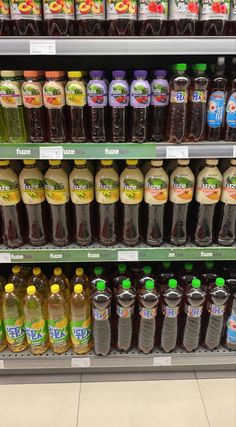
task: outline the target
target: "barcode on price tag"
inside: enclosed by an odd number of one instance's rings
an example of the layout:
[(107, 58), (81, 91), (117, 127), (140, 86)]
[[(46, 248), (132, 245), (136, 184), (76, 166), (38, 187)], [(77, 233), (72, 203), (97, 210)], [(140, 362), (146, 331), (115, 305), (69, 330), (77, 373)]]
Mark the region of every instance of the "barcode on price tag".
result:
[(2, 360), (0, 360), (0, 369), (4, 369), (4, 361)]
[(159, 356), (155, 356), (154, 358), (153, 356), (153, 366), (170, 366), (171, 364), (171, 356), (162, 356), (164, 357)]
[(189, 154), (188, 153), (188, 147), (186, 146), (182, 146), (178, 147), (172, 146), (174, 147), (167, 147), (166, 150), (166, 158), (175, 159), (181, 159), (188, 158)]
[(233, 148), (233, 156), (235, 159), (236, 155), (236, 145), (234, 145)]
[(11, 254), (9, 253), (0, 253), (0, 263), (11, 263)]
[(138, 261), (138, 251), (118, 251), (118, 261)]
[(85, 368), (90, 367), (90, 358), (83, 358), (77, 357), (79, 358), (72, 358), (71, 361), (71, 367), (74, 368)]
[(30, 55), (56, 55), (56, 44), (55, 40), (45, 40), (39, 39), (41, 40), (30, 40)]
[(40, 159), (46, 159), (50, 160), (51, 159), (55, 160), (59, 159), (63, 159), (63, 147), (57, 146), (55, 147), (40, 147), (39, 156), (40, 154)]

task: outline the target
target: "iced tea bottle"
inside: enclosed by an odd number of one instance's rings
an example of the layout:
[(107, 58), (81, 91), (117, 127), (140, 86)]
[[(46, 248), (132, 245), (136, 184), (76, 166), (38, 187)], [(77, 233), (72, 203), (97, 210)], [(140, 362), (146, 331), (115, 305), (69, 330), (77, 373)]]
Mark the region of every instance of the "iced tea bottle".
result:
[(31, 275), (28, 280), (28, 286), (32, 285), (35, 286), (36, 289), (39, 294), (42, 295), (43, 298), (46, 299), (49, 293), (49, 289), (48, 280), (46, 276), (42, 272), (40, 267), (34, 267)]
[(122, 280), (118, 288), (115, 296), (116, 304), (116, 327), (117, 343), (117, 347), (119, 350), (128, 351), (132, 344), (132, 340), (134, 329), (134, 313), (136, 298), (136, 293), (135, 288), (131, 285), (131, 280), (127, 278)]
[(135, 70), (134, 73), (134, 79), (130, 87), (130, 95), (131, 115), (131, 141), (141, 143), (146, 142), (148, 137), (148, 115), (150, 102), (150, 98), (151, 90), (150, 85), (147, 79), (147, 70)]
[(84, 289), (82, 284), (76, 284), (74, 287), (74, 291), (71, 297), (70, 302), (70, 331), (72, 346), (73, 351), (78, 354), (84, 354), (90, 351), (92, 347), (92, 330), (91, 307), (91, 303), (90, 299)]
[(87, 97), (89, 110), (91, 131), (91, 137), (93, 142), (97, 143), (102, 142), (106, 142), (106, 118), (107, 96), (107, 85), (104, 79), (104, 72), (101, 70), (90, 71), (90, 76), (91, 80), (88, 82), (87, 89)]
[(90, 277), (91, 293), (92, 293), (96, 291), (96, 286), (99, 281), (100, 281), (104, 282), (106, 287), (108, 287), (108, 282), (107, 278), (106, 273), (103, 267), (99, 266), (95, 266), (97, 267), (94, 267), (91, 278)]
[(163, 261), (161, 266), (160, 267), (160, 271), (157, 277), (157, 282), (161, 289), (163, 286), (168, 284), (169, 280), (174, 278), (175, 276), (173, 265), (170, 261)]
[(70, 281), (70, 292), (73, 293), (74, 287), (76, 284), (80, 284), (82, 285), (84, 290), (90, 295), (90, 282), (88, 277), (84, 271), (85, 270), (81, 267), (77, 267), (79, 268), (76, 268), (75, 273), (71, 280)]
[(12, 31), (11, 18), (10, 9), (9, 0), (2, 0), (0, 12), (0, 36), (8, 36), (12, 35)]
[(8, 141), (7, 133), (6, 132), (6, 128), (4, 119), (4, 115), (3, 108), (0, 104), (0, 143), (3, 143)]
[(76, 16), (75, 29), (75, 35), (80, 36), (92, 36), (96, 37), (105, 35), (105, 0), (75, 0), (75, 12)]
[(12, 31), (14, 36), (39, 36), (43, 35), (42, 8), (42, 4), (41, 0), (22, 0), (15, 2), (14, 0), (10, 0), (11, 10), (11, 17)]
[(221, 36), (226, 35), (226, 24), (229, 19), (230, 9), (230, 0), (224, 0), (218, 1), (210, 0), (202, 0), (200, 8), (200, 16), (198, 24), (198, 34), (202, 36)]
[(179, 285), (184, 289), (182, 290), (186, 290), (187, 286), (188, 284), (189, 286), (192, 282), (192, 280), (196, 278), (195, 270), (192, 262), (186, 262), (183, 267), (179, 273)]
[(169, 11), (168, 32), (169, 36), (193, 36), (196, 34), (198, 18), (199, 18), (199, 0), (187, 0), (184, 2), (181, 0), (170, 0), (169, 5)]
[(223, 177), (223, 183), (220, 201), (221, 201), (221, 212), (220, 217), (218, 239), (218, 243), (223, 246), (232, 246), (235, 241), (236, 237), (236, 159), (232, 159), (230, 167), (224, 172)]
[(122, 2), (115, 0), (107, 0), (107, 32), (108, 36), (136, 36), (137, 20), (137, 0), (130, 0)]
[(147, 1), (140, 1), (138, 7), (138, 32), (140, 36), (165, 36), (167, 30), (168, 8), (168, 0), (162, 0), (157, 2), (150, 0)]
[(8, 283), (5, 287), (5, 291), (3, 295), (2, 307), (3, 311), (3, 319), (6, 335), (6, 339), (9, 350), (16, 352), (21, 352), (27, 347), (27, 343), (24, 326), (24, 321), (22, 301), (18, 296), (14, 289), (14, 285), (12, 283)]
[(49, 142), (56, 143), (62, 143), (66, 142), (67, 138), (67, 126), (65, 100), (65, 91), (63, 83), (61, 79), (61, 73), (58, 71), (46, 71), (45, 73), (46, 81), (43, 87), (43, 92), (44, 104), (46, 108), (47, 125), (48, 127)]
[[(229, 89), (228, 98), (226, 109), (226, 115), (225, 132), (224, 139), (225, 141), (234, 142), (236, 141), (236, 71), (232, 78), (231, 82), (230, 80), (230, 85)], [(235, 33), (236, 35), (236, 30)]]
[(138, 346), (141, 351), (145, 353), (149, 353), (153, 348), (155, 343), (156, 325), (157, 307), (159, 302), (160, 296), (159, 292), (156, 290), (155, 285), (153, 280), (147, 280), (144, 286), (140, 288), (138, 293), (139, 309), (139, 314), (140, 318), (138, 334)]
[(13, 284), (16, 293), (19, 297), (20, 299), (24, 297), (26, 293), (26, 281), (23, 275), (21, 267), (17, 265), (16, 265), (12, 267), (12, 272), (8, 280), (8, 282)]
[(226, 23), (226, 35), (231, 36), (235, 36), (236, 34), (236, 0), (231, 0), (230, 18), (229, 19)]
[(206, 261), (202, 266), (200, 272), (201, 272), (200, 276), (202, 284), (202, 285), (204, 288), (208, 288), (208, 287), (211, 283), (215, 282), (216, 276), (217, 278), (217, 273), (216, 268), (213, 261)]
[(127, 137), (127, 122), (128, 116), (129, 94), (129, 87), (128, 83), (126, 79), (126, 72), (122, 70), (117, 70), (112, 72), (112, 80), (109, 86), (109, 103), (111, 115), (111, 138), (114, 143), (121, 143), (126, 141)]
[[(3, 293), (1, 289), (0, 296), (0, 352), (4, 350), (5, 349), (7, 344), (5, 331), (4, 326), (3, 318), (2, 307), (2, 299)], [(4, 288), (5, 290), (5, 286), (4, 284)]]
[(51, 291), (47, 300), (48, 318), (49, 338), (52, 351), (59, 354), (64, 353), (68, 350), (70, 346), (69, 329), (69, 315), (66, 301), (63, 295), (60, 290), (60, 286), (57, 284), (51, 285)]
[(74, 10), (74, 0), (61, 0), (57, 1), (53, 0), (43, 0), (44, 27), (45, 32), (47, 36), (55, 37), (62, 36), (73, 36), (74, 34), (75, 13)]
[(167, 119), (168, 108), (170, 96), (170, 87), (168, 82), (166, 78), (167, 74), (167, 70), (154, 70), (154, 78), (151, 83), (151, 99), (150, 116), (149, 133), (149, 137), (150, 141), (159, 142), (164, 142), (165, 136), (165, 131)]
[(63, 273), (61, 268), (60, 267), (56, 267), (53, 271), (53, 274), (49, 281), (49, 285), (50, 287), (55, 284), (58, 284), (60, 287), (60, 289), (64, 296), (66, 300), (69, 300), (70, 294), (70, 288), (69, 281), (65, 274)]
[(86, 129), (87, 123), (86, 110), (86, 87), (82, 79), (82, 71), (69, 71), (68, 74), (69, 81), (68, 82), (65, 89), (66, 97), (66, 103), (67, 107), (69, 124), (68, 125), (68, 138), (70, 142), (78, 143), (86, 141)]

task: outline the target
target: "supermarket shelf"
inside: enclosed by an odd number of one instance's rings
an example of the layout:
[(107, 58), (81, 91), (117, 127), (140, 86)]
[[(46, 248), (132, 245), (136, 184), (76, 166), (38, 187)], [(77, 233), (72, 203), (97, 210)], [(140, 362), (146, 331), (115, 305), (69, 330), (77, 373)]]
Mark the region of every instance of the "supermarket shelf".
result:
[(184, 247), (175, 247), (165, 244), (157, 248), (153, 248), (144, 244), (134, 248), (128, 248), (120, 244), (113, 247), (105, 247), (95, 244), (89, 247), (83, 248), (73, 245), (63, 248), (56, 248), (50, 245), (46, 245), (40, 248), (34, 248), (26, 245), (18, 249), (11, 250), (0, 244), (0, 263), (38, 263), (76, 262), (95, 262), (106, 261), (110, 262), (125, 261), (157, 261), (174, 260), (178, 261), (211, 260), (236, 260), (236, 246), (230, 247), (213, 246), (205, 248), (201, 248), (190, 244)]
[(157, 158), (161, 159), (182, 158), (229, 158), (236, 157), (236, 144), (220, 141), (211, 143), (205, 142), (194, 144), (185, 144), (149, 143), (142, 144), (130, 143), (121, 144), (109, 143), (88, 143), (74, 144), (70, 143), (59, 145), (44, 143), (46, 144), (15, 144), (5, 143), (0, 145), (0, 159), (53, 159), (57, 158), (64, 159), (74, 159), (78, 158), (85, 159), (124, 159), (128, 158), (143, 159), (152, 159)]
[(49, 38), (47, 37), (36, 38), (20, 37), (1, 37), (0, 42), (0, 55), (86, 55), (84, 56), (93, 55), (159, 55), (179, 55), (183, 54), (198, 55), (215, 55), (222, 54), (226, 55), (235, 54), (236, 50), (236, 37), (163, 37), (159, 38), (149, 37), (104, 37), (80, 37)]

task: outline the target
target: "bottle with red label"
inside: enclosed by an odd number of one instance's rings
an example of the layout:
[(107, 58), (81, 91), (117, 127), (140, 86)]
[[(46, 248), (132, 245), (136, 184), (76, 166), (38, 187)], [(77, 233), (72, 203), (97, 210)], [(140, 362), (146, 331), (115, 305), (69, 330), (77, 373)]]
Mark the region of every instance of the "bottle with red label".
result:
[(82, 36), (105, 36), (105, 0), (75, 0), (75, 14), (76, 18), (75, 27), (75, 35)]
[(229, 19), (230, 9), (230, 0), (202, 0), (200, 10), (200, 19), (198, 25), (198, 34), (202, 36), (221, 36), (226, 35), (226, 24)]
[(196, 33), (196, 28), (199, 16), (199, 0), (185, 0), (187, 1), (179, 0), (170, 0), (169, 5), (168, 35), (173, 36), (194, 36)]
[(139, 36), (162, 36), (166, 35), (167, 28), (168, 10), (168, 0), (147, 0), (145, 1), (140, 1), (138, 9), (138, 20)]
[(224, 172), (223, 177), (223, 183), (220, 201), (221, 201), (221, 211), (219, 231), (218, 238), (218, 243), (223, 246), (232, 246), (235, 241), (236, 237), (236, 159), (232, 159), (230, 167)]
[(10, 36), (12, 32), (11, 17), (10, 11), (10, 7), (9, 0), (3, 0), (1, 1), (0, 14), (0, 36)]
[(74, 36), (74, 25), (75, 19), (74, 4), (74, 0), (43, 0), (43, 8), (44, 20), (45, 32), (47, 36)]
[(121, 143), (126, 141), (127, 119), (129, 100), (129, 86), (127, 80), (125, 79), (126, 75), (126, 72), (122, 70), (118, 70), (112, 72), (113, 79), (109, 86), (109, 104), (111, 112), (111, 137), (113, 142), (117, 143)]
[(186, 74), (187, 66), (186, 64), (175, 64), (175, 73), (172, 78), (170, 84), (171, 91), (170, 98), (169, 116), (168, 117), (167, 134), (168, 142), (173, 143), (180, 143), (184, 141), (186, 137), (187, 115), (187, 105), (190, 80)]
[(136, 36), (137, 20), (137, 0), (122, 0), (124, 1), (116, 0), (107, 0), (107, 32), (108, 36)]
[(11, 10), (11, 18), (13, 35), (18, 36), (38, 36), (43, 35), (42, 8), (42, 4), (41, 0), (20, 0), (18, 1), (10, 0)]
[(231, 0), (230, 18), (229, 19), (226, 23), (226, 35), (231, 36), (235, 36), (236, 34), (236, 0)]
[[(224, 141), (235, 142), (236, 140), (236, 71), (233, 71), (232, 76), (232, 80), (231, 78), (229, 89), (228, 98), (226, 106), (226, 112), (225, 129)], [(236, 58), (233, 59), (236, 60)], [(235, 33), (236, 35), (236, 30)]]
[(147, 79), (147, 74), (148, 74), (146, 70), (135, 70), (134, 73), (134, 79), (130, 87), (130, 104), (132, 108), (131, 115), (132, 115), (131, 134), (131, 141), (141, 143), (146, 142), (148, 137), (148, 114), (150, 102), (150, 98), (151, 90), (150, 85)]
[(106, 142), (106, 124), (105, 120), (107, 107), (107, 85), (104, 78), (104, 72), (101, 70), (90, 71), (90, 77), (92, 79), (88, 82), (87, 89), (87, 97), (90, 117), (91, 133), (91, 138), (93, 142), (98, 143), (102, 142)]
[(151, 83), (151, 97), (149, 133), (149, 137), (150, 141), (159, 142), (163, 142), (165, 137), (165, 128), (166, 126), (168, 109), (170, 93), (170, 87), (168, 82), (166, 78), (167, 74), (167, 70), (154, 70), (154, 78)]

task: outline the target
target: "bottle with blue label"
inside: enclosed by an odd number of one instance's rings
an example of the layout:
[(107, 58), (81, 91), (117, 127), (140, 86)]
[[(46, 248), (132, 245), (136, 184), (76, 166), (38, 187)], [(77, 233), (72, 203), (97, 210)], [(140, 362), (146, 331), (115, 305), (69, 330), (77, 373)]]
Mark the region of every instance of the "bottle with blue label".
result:
[(67, 302), (64, 296), (60, 290), (60, 286), (57, 284), (53, 284), (51, 287), (51, 291), (47, 301), (48, 317), (48, 324), (49, 334), (50, 346), (53, 352), (60, 354), (65, 352), (69, 349), (70, 345), (69, 332), (68, 309)]
[(163, 142), (165, 135), (165, 128), (166, 124), (170, 93), (170, 87), (168, 82), (166, 78), (167, 74), (167, 70), (154, 70), (154, 78), (151, 83), (151, 96), (150, 119), (150, 123), (149, 127), (150, 135), (150, 140), (156, 142)]
[(82, 284), (76, 284), (74, 287), (74, 291), (71, 297), (70, 302), (70, 331), (72, 346), (73, 351), (78, 354), (84, 354), (88, 352), (92, 348), (91, 331), (92, 326), (91, 317), (91, 305), (90, 298), (84, 289)]
[(231, 311), (229, 316), (227, 320), (226, 339), (226, 346), (228, 349), (236, 351), (236, 291), (233, 296), (233, 299)]
[(122, 70), (117, 70), (112, 72), (112, 80), (109, 86), (109, 103), (111, 114), (111, 138), (114, 143), (121, 143), (126, 141), (127, 121), (127, 117), (129, 101), (129, 87), (128, 83), (126, 79), (126, 72)]
[[(228, 98), (226, 106), (226, 119), (225, 128), (226, 126), (224, 139), (225, 141), (234, 142), (236, 141), (236, 70), (234, 70), (232, 74), (232, 79), (230, 83)], [(236, 61), (236, 58), (233, 59)]]
[(224, 74), (225, 68), (225, 57), (219, 57), (216, 65), (215, 74), (211, 82), (210, 89), (210, 93), (208, 101), (207, 112), (207, 125), (205, 137), (207, 141), (219, 141), (222, 136), (222, 129), (224, 124), (225, 114), (225, 108), (227, 92), (227, 79)]
[(24, 320), (22, 302), (18, 296), (12, 283), (8, 283), (5, 287), (5, 291), (3, 295), (2, 307), (3, 313), (3, 321), (6, 335), (6, 339), (9, 350), (16, 352), (21, 352), (27, 347), (26, 334), (25, 335)]
[(92, 141), (96, 143), (101, 143), (106, 142), (106, 126), (105, 119), (106, 115), (107, 99), (107, 85), (104, 79), (104, 72), (101, 70), (94, 70), (90, 72), (90, 76), (91, 80), (88, 82), (87, 89), (87, 98), (90, 116), (90, 120), (91, 136)]
[(153, 348), (155, 343), (156, 327), (157, 306), (158, 306), (160, 295), (155, 286), (154, 280), (150, 280), (152, 279), (146, 281), (143, 287), (139, 289), (138, 300), (139, 298), (139, 310), (140, 320), (138, 336), (138, 346), (141, 351), (145, 353), (149, 353)]
[(151, 90), (150, 85), (147, 79), (147, 70), (135, 70), (134, 73), (134, 79), (130, 87), (130, 95), (131, 115), (132, 122), (131, 127), (131, 141), (138, 143), (143, 143), (147, 141), (148, 135), (148, 116), (150, 101), (150, 96)]

